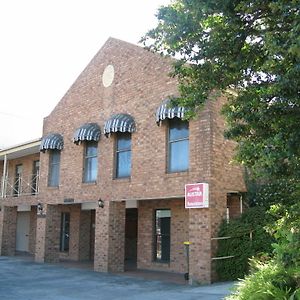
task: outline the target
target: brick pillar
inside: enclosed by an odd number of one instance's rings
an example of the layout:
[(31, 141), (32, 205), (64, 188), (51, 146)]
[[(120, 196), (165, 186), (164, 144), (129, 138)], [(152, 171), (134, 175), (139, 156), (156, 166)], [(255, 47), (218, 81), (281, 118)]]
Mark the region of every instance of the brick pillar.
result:
[(105, 208), (96, 208), (95, 233), (95, 244), (94, 267), (94, 271), (107, 272), (124, 272), (125, 237), (125, 202), (118, 202), (106, 201), (104, 207)]
[(0, 255), (4, 255), (11, 256), (15, 255), (16, 247), (16, 238), (17, 216), (17, 207), (11, 207), (3, 206), (1, 211), (0, 214)]
[(60, 233), (60, 211), (57, 205), (48, 205), (44, 204), (44, 211), (45, 215), (39, 216), (37, 218), (36, 246), (35, 261), (40, 262), (59, 262), (59, 255)]
[(31, 206), (30, 219), (30, 226), (29, 243), (29, 252), (33, 255), (34, 255), (36, 246), (36, 235), (37, 217), (37, 213), (36, 206)]
[(190, 257), (189, 262), (190, 284), (202, 284), (211, 283), (211, 227), (210, 212), (208, 208), (194, 208), (189, 210), (189, 241), (191, 242), (190, 246)]
[(91, 248), (90, 250), (91, 242), (91, 210), (86, 210), (88, 211), (81, 211), (80, 218), (80, 223), (79, 244), (79, 260), (89, 260), (90, 258)]

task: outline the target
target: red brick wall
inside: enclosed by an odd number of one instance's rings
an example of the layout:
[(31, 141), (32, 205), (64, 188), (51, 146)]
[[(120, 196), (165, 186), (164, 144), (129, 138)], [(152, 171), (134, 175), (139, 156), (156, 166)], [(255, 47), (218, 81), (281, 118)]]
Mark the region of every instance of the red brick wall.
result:
[[(182, 198), (181, 200), (153, 200), (149, 201), (145, 200), (139, 202), (138, 211), (138, 268), (145, 269), (162, 270), (182, 273), (186, 272), (186, 260), (183, 242), (189, 240), (188, 227), (188, 211), (184, 207), (184, 202)], [(171, 209), (171, 244), (170, 263), (161, 263), (153, 261), (154, 245), (154, 217), (155, 209)]]

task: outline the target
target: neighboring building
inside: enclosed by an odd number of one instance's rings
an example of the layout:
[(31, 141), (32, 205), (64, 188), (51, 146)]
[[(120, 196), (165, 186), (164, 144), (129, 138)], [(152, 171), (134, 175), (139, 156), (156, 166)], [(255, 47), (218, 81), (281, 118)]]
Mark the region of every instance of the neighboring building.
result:
[[(94, 260), (94, 270), (108, 272), (124, 271), (127, 262), (137, 262), (137, 268), (185, 273), (187, 269), (183, 241), (190, 241), (190, 282), (211, 282), (213, 277), (212, 260), (215, 254), (215, 248), (211, 239), (216, 236), (220, 222), (229, 215), (236, 215), (239, 210), (239, 192), (245, 191), (242, 168), (229, 163), (236, 145), (223, 137), (224, 121), (219, 112), (226, 99), (222, 97), (208, 102), (197, 118), (188, 122), (183, 120), (184, 108), (171, 108), (167, 105), (168, 97), (178, 95), (176, 79), (168, 76), (172, 69), (171, 60), (149, 52), (140, 47), (118, 40), (110, 38), (100, 50), (44, 122), (43, 136), (41, 140), (0, 151), (0, 170), (3, 175), (0, 220), (0, 251), (2, 255), (15, 255), (16, 251), (25, 251), (33, 254), (37, 262), (57, 262), (61, 259)], [(184, 199), (185, 184), (199, 182), (209, 184), (209, 208), (196, 208), (186, 209)]]

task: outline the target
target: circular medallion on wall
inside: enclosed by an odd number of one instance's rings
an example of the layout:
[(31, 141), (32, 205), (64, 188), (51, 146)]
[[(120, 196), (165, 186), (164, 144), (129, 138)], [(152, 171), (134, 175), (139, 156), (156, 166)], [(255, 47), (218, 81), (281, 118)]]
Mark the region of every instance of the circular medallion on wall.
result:
[(114, 77), (114, 69), (113, 65), (107, 65), (102, 75), (102, 82), (104, 87), (108, 87), (112, 84)]

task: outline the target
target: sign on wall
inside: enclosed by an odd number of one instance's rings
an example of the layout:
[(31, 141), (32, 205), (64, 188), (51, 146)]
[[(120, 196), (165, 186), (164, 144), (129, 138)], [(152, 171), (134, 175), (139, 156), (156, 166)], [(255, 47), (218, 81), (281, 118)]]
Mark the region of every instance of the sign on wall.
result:
[(208, 208), (209, 206), (209, 185), (206, 183), (197, 183), (193, 184), (186, 184), (185, 187), (185, 208)]

